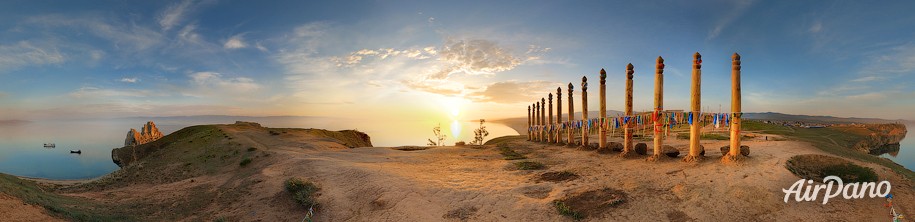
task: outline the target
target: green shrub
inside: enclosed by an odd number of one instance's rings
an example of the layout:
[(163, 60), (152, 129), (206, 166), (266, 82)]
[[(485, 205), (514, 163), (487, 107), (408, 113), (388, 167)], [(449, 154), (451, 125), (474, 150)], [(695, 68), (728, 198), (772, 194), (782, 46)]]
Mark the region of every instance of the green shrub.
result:
[(515, 165), (518, 169), (523, 170), (539, 170), (545, 168), (545, 167), (542, 163), (530, 161), (524, 161), (520, 162), (516, 162)]
[(311, 182), (305, 182), (298, 178), (293, 177), (286, 180), (284, 184), (287, 192), (289, 192), (293, 199), (299, 204), (307, 208), (316, 207), (318, 204), (314, 198), (314, 194), (320, 189)]
[(523, 155), (516, 152), (510, 148), (506, 146), (502, 146), (501, 143), (499, 146), (500, 154), (503, 155), (505, 160), (511, 160), (524, 159), (527, 158)]
[(253, 161), (249, 158), (247, 158), (243, 159), (240, 163), (240, 166), (244, 167), (245, 166), (251, 163)]
[(560, 215), (566, 216), (570, 217), (576, 221), (581, 220), (585, 217), (582, 213), (575, 211), (570, 207), (563, 202), (558, 200), (554, 200), (556, 201), (553, 201), (553, 205)]

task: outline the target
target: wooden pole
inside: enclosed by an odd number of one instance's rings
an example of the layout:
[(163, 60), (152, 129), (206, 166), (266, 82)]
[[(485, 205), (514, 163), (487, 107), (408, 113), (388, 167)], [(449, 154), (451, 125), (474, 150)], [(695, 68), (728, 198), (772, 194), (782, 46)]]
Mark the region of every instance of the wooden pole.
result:
[(631, 118), (626, 122), (624, 130), (624, 145), (622, 153), (619, 155), (622, 157), (628, 157), (634, 155), (632, 154), (634, 143), (633, 145), (632, 137), (634, 121), (636, 120), (633, 115), (633, 81), (634, 67), (631, 63), (626, 66), (626, 76), (625, 101), (625, 115)]
[(547, 123), (546, 120), (546, 106), (545, 104), (546, 102), (545, 98), (541, 98), (541, 110), (540, 108), (541, 113), (540, 115), (541, 119), (541, 123), (540, 138), (541, 136), (540, 142), (546, 142), (545, 133)]
[(561, 87), (558, 87), (556, 93), (557, 97), (556, 95), (557, 100), (556, 107), (557, 114), (556, 115), (557, 118), (555, 124), (556, 125), (555, 140), (554, 142), (558, 144), (563, 142), (562, 141), (561, 131), (562, 121), (562, 92)]
[(532, 134), (532, 126), (531, 119), (532, 121), (531, 112), (531, 106), (528, 106), (527, 108), (528, 120), (527, 118), (528, 128), (528, 141), (530, 141), (533, 139)]
[(554, 138), (553, 135), (552, 125), (553, 121), (553, 94), (549, 92), (548, 99), (549, 97), (548, 110), (548, 121), (546, 125), (547, 125), (547, 141), (548, 143), (552, 143)]
[(588, 120), (587, 96), (587, 78), (583, 75), (581, 84), (582, 88), (582, 120), (583, 126), (581, 132), (582, 135), (581, 144), (582, 147), (586, 147), (589, 145), (588, 142), (589, 130), (586, 124)]
[(535, 102), (534, 111), (534, 120), (536, 128), (534, 130), (534, 135), (535, 133), (534, 140), (536, 141), (540, 141), (540, 134), (539, 134), (541, 122), (540, 124), (540, 116), (539, 118), (540, 110), (540, 105), (539, 101), (537, 102)]
[(603, 124), (604, 121), (606, 121), (606, 72), (603, 68), (599, 71), (600, 76), (599, 99), (600, 97), (599, 106), (599, 132), (599, 149), (605, 149), (607, 145), (607, 134), (606, 129)]
[(569, 146), (573, 146), (574, 142), (574, 132), (572, 124), (574, 121), (574, 107), (573, 100), (574, 102), (573, 94), (573, 90), (574, 88), (572, 83), (570, 82), (567, 87), (568, 91), (568, 108), (569, 110), (568, 115), (569, 123), (569, 127), (567, 131), (567, 145)]
[(731, 112), (732, 117), (730, 123), (731, 124), (730, 131), (730, 146), (729, 155), (735, 158), (740, 158), (740, 146), (741, 108), (741, 85), (740, 81), (741, 69), (741, 65), (740, 54), (734, 53), (732, 57), (732, 91)]
[(664, 62), (663, 58), (659, 56), (657, 59), (655, 81), (655, 98), (654, 103), (655, 109), (652, 115), (652, 119), (654, 123), (654, 136), (653, 140), (654, 147), (654, 151), (652, 155), (649, 159), (650, 161), (654, 161), (658, 160), (661, 156), (662, 149), (663, 145), (663, 136), (662, 132), (663, 128), (661, 117), (663, 112), (663, 80)]
[(691, 115), (692, 113), (690, 128), (690, 147), (689, 154), (684, 159), (685, 162), (697, 162), (701, 160), (701, 154), (700, 135), (701, 126), (699, 122), (700, 118), (701, 100), (700, 90), (701, 84), (701, 56), (697, 51), (694, 55), (692, 74), (691, 93)]

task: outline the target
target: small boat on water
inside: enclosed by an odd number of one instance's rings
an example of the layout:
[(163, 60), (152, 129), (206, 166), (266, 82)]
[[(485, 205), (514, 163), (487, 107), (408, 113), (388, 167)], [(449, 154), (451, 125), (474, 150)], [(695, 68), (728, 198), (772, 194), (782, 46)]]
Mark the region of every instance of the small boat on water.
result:
[(81, 154), (81, 150), (70, 150), (70, 154), (71, 153)]
[(43, 147), (49, 148), (53, 148), (57, 146), (56, 145), (55, 143), (45, 143), (44, 142)]

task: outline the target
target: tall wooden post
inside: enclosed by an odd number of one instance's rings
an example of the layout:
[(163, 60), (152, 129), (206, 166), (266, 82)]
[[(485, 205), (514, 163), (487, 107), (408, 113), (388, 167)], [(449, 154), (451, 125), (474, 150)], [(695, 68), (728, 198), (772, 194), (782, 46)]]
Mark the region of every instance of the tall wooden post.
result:
[(729, 155), (731, 159), (736, 160), (741, 157), (740, 150), (741, 112), (741, 85), (740, 81), (741, 69), (741, 64), (740, 55), (736, 53), (732, 57), (732, 86), (731, 115), (730, 125), (731, 123), (730, 132), (730, 146)]
[(549, 143), (553, 143), (554, 136), (553, 135), (553, 127), (552, 129), (553, 123), (553, 95), (551, 92), (548, 96), (549, 100), (548, 107), (548, 120), (546, 126), (547, 124), (547, 142)]
[(534, 116), (535, 128), (533, 129), (534, 137), (534, 141), (538, 141), (540, 140), (539, 133), (541, 122), (540, 124), (540, 119), (539, 115), (540, 111), (540, 104), (539, 102), (535, 102), (534, 109)]
[(700, 118), (701, 100), (700, 90), (701, 84), (701, 56), (697, 51), (694, 55), (692, 74), (691, 93), (691, 110), (689, 115), (691, 115), (690, 122), (690, 142), (689, 140), (690, 147), (689, 154), (684, 159), (685, 162), (697, 162), (701, 160), (701, 155), (702, 149), (700, 145), (700, 135), (701, 126), (699, 122)]
[(546, 140), (546, 124), (547, 126), (546, 117), (546, 104), (545, 106), (546, 101), (545, 98), (541, 98), (541, 110), (540, 108), (541, 114), (540, 114), (542, 126), (540, 132), (540, 138), (541, 136), (540, 142), (545, 142)]
[(556, 124), (555, 143), (562, 143), (561, 129), (562, 123), (562, 92), (561, 87), (558, 87), (556, 92), (557, 98), (557, 103), (556, 109), (557, 113), (556, 116), (557, 118), (555, 124)]
[(569, 146), (573, 146), (574, 142), (574, 134), (573, 125), (572, 127), (574, 120), (574, 105), (573, 90), (574, 88), (572, 83), (570, 82), (567, 87), (568, 91), (568, 108), (569, 110), (568, 115), (569, 123), (569, 127), (567, 131), (567, 145)]
[(619, 155), (622, 157), (626, 157), (633, 156), (633, 147), (634, 145), (632, 139), (633, 127), (635, 120), (633, 113), (633, 81), (634, 67), (631, 63), (626, 65), (626, 74), (625, 103), (625, 113), (626, 117), (631, 118), (625, 123), (624, 134), (624, 145), (622, 153)]
[(599, 130), (599, 149), (605, 149), (607, 145), (607, 130), (604, 126), (603, 122), (606, 121), (606, 71), (602, 68), (599, 73), (600, 75), (599, 98), (600, 99), (599, 104), (599, 125), (600, 123)]
[(648, 161), (654, 161), (658, 160), (661, 156), (662, 149), (663, 145), (663, 136), (662, 132), (663, 128), (661, 117), (663, 112), (663, 80), (664, 62), (663, 58), (659, 56), (657, 60), (656, 68), (655, 83), (655, 95), (654, 104), (655, 108), (652, 115), (652, 119), (654, 123), (654, 140), (653, 142), (654, 146), (654, 150), (653, 154), (649, 157)]
[(589, 145), (588, 140), (589, 133), (589, 129), (586, 125), (588, 119), (587, 96), (587, 78), (583, 75), (581, 84), (582, 88), (582, 117), (583, 125), (581, 133), (582, 134), (581, 145), (582, 147), (586, 147)]
[(527, 108), (528, 120), (527, 118), (528, 128), (528, 141), (530, 141), (533, 139), (532, 134), (532, 124), (531, 119), (532, 121), (531, 112), (531, 106), (528, 106)]

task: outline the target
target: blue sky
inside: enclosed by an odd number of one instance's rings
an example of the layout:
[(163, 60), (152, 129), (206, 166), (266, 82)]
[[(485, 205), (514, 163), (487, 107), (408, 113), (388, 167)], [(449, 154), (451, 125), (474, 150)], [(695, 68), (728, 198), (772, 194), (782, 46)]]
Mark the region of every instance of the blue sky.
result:
[(735, 52), (742, 54), (744, 111), (751, 112), (772, 111), (799, 114), (915, 119), (915, 14), (915, 3), (900, 1), (873, 3), (854, 1), (460, 1), (449, 2), (373, 1), (131, 1), (63, 2), (53, 1), (5, 1), (0, 8), (0, 119), (53, 119), (191, 115), (285, 115), (415, 119), (442, 118), (495, 118), (525, 115), (526, 106), (562, 86), (573, 83), (578, 97), (581, 75), (590, 78), (589, 102), (596, 111), (598, 69), (608, 69), (608, 109), (622, 110), (625, 64), (635, 64), (635, 110), (648, 110), (652, 105), (654, 62), (658, 55), (665, 57), (665, 108), (688, 109), (691, 54), (699, 51), (703, 56), (702, 105), (714, 111), (729, 107), (730, 55)]

